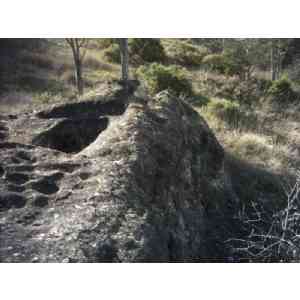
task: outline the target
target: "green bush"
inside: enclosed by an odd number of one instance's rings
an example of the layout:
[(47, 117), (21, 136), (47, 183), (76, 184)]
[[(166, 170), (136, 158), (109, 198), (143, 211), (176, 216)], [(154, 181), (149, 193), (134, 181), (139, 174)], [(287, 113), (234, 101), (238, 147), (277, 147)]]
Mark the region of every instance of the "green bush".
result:
[(225, 74), (226, 70), (226, 62), (225, 57), (221, 54), (209, 54), (203, 58), (203, 64), (211, 71), (213, 71), (221, 74)]
[(109, 47), (104, 50), (104, 55), (107, 60), (108, 61), (112, 63), (120, 63), (121, 61), (120, 53), (120, 49), (118, 43), (112, 43)]
[(286, 77), (284, 75), (283, 77), (275, 81), (274, 80), (268, 90), (268, 95), (272, 97), (273, 97), (274, 100), (281, 101), (289, 101), (294, 100), (295, 96), (295, 92), (293, 90), (291, 81)]
[(250, 71), (250, 64), (245, 54), (238, 52), (230, 50), (226, 50), (223, 54), (212, 54), (205, 56), (203, 60), (203, 64), (207, 66), (209, 70), (225, 75), (230, 76), (238, 75), (239, 77), (246, 78)]
[(231, 127), (232, 128), (238, 128), (240, 123), (241, 119), (243, 119), (244, 114), (242, 113), (240, 105), (237, 103), (229, 100), (223, 99), (214, 98), (207, 104), (206, 109), (209, 114), (210, 115), (215, 117), (219, 120), (221, 120)]
[(208, 50), (204, 47), (196, 46), (188, 42), (184, 41), (177, 41), (170, 43), (168, 47), (167, 45), (167, 50), (168, 54), (173, 61), (178, 64), (180, 64), (184, 66), (199, 66), (202, 62), (203, 58), (207, 55), (208, 55)]
[[(161, 44), (159, 39), (147, 39), (139, 38), (141, 39), (135, 38), (137, 39), (129, 39), (129, 46), (128, 44), (130, 58), (130, 62), (134, 64), (139, 65), (146, 63), (159, 62), (165, 62), (166, 57), (163, 46)], [(110, 39), (107, 43), (108, 47), (104, 51), (104, 55), (109, 62), (116, 63), (120, 63), (120, 50), (119, 45), (114, 39)]]
[(183, 69), (177, 66), (166, 66), (156, 63), (154, 63), (148, 66), (142, 66), (138, 68), (137, 72), (138, 78), (145, 83), (149, 90), (150, 94), (155, 94), (160, 92), (164, 90), (168, 90), (178, 96), (180, 95), (191, 96), (193, 95), (192, 86), (187, 78)]
[(166, 57), (164, 49), (162, 45), (161, 44), (159, 39), (136, 38), (132, 39), (129, 39), (129, 50), (131, 58), (131, 61), (137, 64), (150, 63), (157, 62), (161, 63), (165, 61)]
[(225, 50), (223, 54), (225, 61), (225, 74), (230, 76), (237, 75), (242, 78), (246, 78), (250, 71), (251, 64), (249, 61), (248, 56), (246, 51), (242, 48), (236, 47), (238, 48), (229, 49)]

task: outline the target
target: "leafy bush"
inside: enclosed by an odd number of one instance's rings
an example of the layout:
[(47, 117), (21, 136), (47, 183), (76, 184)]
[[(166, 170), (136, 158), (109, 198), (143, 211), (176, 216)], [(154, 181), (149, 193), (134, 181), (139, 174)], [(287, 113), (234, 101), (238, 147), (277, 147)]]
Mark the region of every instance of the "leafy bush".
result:
[(129, 39), (129, 51), (133, 62), (138, 64), (158, 62), (164, 62), (166, 58), (166, 57), (163, 46), (161, 44), (159, 39), (134, 38), (136, 39)]
[(239, 116), (240, 114), (240, 107), (238, 103), (224, 99), (213, 99), (215, 100), (209, 102), (207, 105), (207, 109), (212, 112), (219, 118), (230, 123), (234, 123)]
[(203, 109), (204, 115), (213, 122), (217, 123), (220, 128), (224, 128), (228, 126), (231, 129), (243, 130), (248, 131), (257, 129), (259, 122), (258, 115), (254, 112), (249, 110), (245, 110), (243, 105), (241, 105), (237, 102), (224, 99), (212, 98), (208, 104)]
[(286, 77), (284, 76), (280, 79), (272, 82), (272, 83), (269, 89), (268, 90), (268, 95), (272, 96), (274, 100), (279, 101), (289, 101), (294, 100), (295, 96), (295, 92), (293, 90), (291, 81)]
[(250, 64), (245, 55), (235, 51), (230, 50), (226, 50), (223, 54), (211, 54), (204, 57), (203, 61), (204, 65), (206, 65), (210, 71), (212, 71), (229, 76), (237, 75), (245, 79), (250, 72)]
[(160, 92), (164, 90), (168, 90), (172, 92), (176, 95), (182, 95), (191, 96), (193, 93), (191, 84), (187, 78), (183, 69), (177, 66), (166, 66), (156, 63), (154, 63), (148, 66), (142, 66), (138, 68), (137, 73), (138, 77), (143, 81), (144, 81), (150, 92), (150, 93), (155, 94)]
[(209, 54), (203, 58), (203, 64), (211, 71), (213, 71), (221, 74), (225, 74), (226, 70), (226, 62), (225, 57), (221, 54)]
[(169, 44), (167, 47), (168, 56), (176, 63), (179, 64), (186, 66), (199, 66), (202, 62), (203, 58), (207, 55), (208, 55), (208, 51), (206, 47), (196, 46), (186, 41), (177, 41)]
[(121, 62), (120, 53), (120, 49), (118, 43), (112, 43), (109, 47), (105, 49), (104, 54), (105, 58), (110, 62), (115, 63), (119, 63)]
[[(129, 39), (129, 45), (128, 45), (130, 57), (130, 62), (134, 64), (140, 65), (145, 63), (160, 62), (165, 62), (166, 57), (163, 46), (161, 44), (159, 39), (147, 39), (139, 38), (141, 39), (135, 38), (137, 39)], [(112, 41), (107, 41), (108, 45), (104, 51), (104, 55), (109, 62), (116, 63), (120, 63), (120, 49), (118, 44), (115, 39), (109, 39)]]
[(230, 76), (235, 75), (237, 75), (245, 79), (247, 78), (249, 74), (251, 69), (251, 65), (246, 52), (245, 49), (238, 47), (234, 48), (225, 50), (223, 54), (225, 61), (225, 74)]

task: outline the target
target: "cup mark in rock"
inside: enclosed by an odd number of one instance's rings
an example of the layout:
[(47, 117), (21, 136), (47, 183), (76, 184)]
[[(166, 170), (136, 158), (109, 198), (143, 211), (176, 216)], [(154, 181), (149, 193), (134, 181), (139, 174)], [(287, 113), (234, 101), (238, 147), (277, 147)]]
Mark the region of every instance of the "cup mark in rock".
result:
[(7, 180), (17, 185), (21, 185), (27, 183), (25, 182), (29, 181), (29, 176), (27, 174), (21, 173), (9, 173), (11, 174), (7, 174)]
[(25, 206), (27, 201), (25, 197), (22, 195), (18, 193), (12, 192), (1, 192), (0, 197), (0, 211), (3, 211), (8, 210), (12, 208), (21, 208)]
[(49, 181), (45, 179), (41, 179), (43, 180), (36, 181), (31, 183), (32, 189), (33, 189), (41, 193), (41, 194), (45, 194), (49, 195), (54, 194), (58, 192), (59, 188), (54, 182)]

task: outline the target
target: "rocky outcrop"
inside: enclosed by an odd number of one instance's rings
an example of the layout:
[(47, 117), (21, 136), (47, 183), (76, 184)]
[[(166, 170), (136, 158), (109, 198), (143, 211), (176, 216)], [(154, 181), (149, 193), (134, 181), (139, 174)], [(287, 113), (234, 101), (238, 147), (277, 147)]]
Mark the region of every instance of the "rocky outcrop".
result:
[[(9, 122), (10, 137), (5, 141), (0, 142), (1, 157), (0, 178), (0, 261), (5, 262), (174, 262), (207, 261), (222, 257), (223, 245), (219, 246), (222, 238), (217, 227), (222, 227), (222, 217), (215, 218), (214, 211), (227, 201), (224, 187), (223, 150), (204, 120), (188, 105), (163, 92), (147, 104), (133, 97), (126, 110), (122, 101), (114, 99), (111, 109), (108, 103), (93, 103), (93, 108), (89, 109), (88, 104), (76, 103), (55, 107), (32, 116), (21, 116)], [(85, 110), (80, 114), (83, 105)]]

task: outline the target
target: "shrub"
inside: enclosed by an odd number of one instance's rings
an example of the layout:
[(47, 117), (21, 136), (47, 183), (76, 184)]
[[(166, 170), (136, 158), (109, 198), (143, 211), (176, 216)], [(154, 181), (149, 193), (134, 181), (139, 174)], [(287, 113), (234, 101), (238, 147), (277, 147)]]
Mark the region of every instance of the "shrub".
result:
[(241, 113), (239, 104), (235, 102), (224, 99), (214, 99), (208, 103), (207, 106), (207, 110), (208, 110), (214, 114), (219, 118), (224, 121), (228, 122), (230, 124), (234, 124), (237, 120), (239, 118), (240, 114)]
[(202, 62), (203, 58), (207, 55), (208, 55), (208, 50), (204, 47), (196, 46), (188, 42), (184, 41), (177, 41), (170, 43), (168, 47), (167, 45), (167, 50), (168, 54), (173, 61), (178, 64), (180, 64), (186, 66), (199, 66)]
[(225, 57), (221, 54), (209, 54), (203, 58), (203, 64), (211, 71), (217, 72), (221, 74), (225, 74), (226, 68), (226, 62)]
[(138, 64), (158, 62), (164, 62), (166, 58), (165, 52), (163, 47), (159, 39), (150, 39), (140, 38), (136, 38), (134, 39), (130, 39), (129, 42), (129, 51), (133, 62)]
[(289, 101), (294, 100), (295, 96), (295, 92), (293, 90), (291, 81), (286, 77), (284, 76), (280, 79), (272, 82), (272, 83), (268, 90), (268, 95), (269, 95), (276, 101), (285, 101), (285, 102)]
[(238, 76), (243, 78), (244, 79), (248, 78), (250, 73), (251, 67), (251, 65), (248, 59), (247, 52), (243, 49), (238, 47), (238, 48), (229, 49), (225, 50), (223, 54), (225, 62), (225, 74), (230, 76), (234, 75), (238, 75)]
[(109, 47), (104, 50), (104, 55), (106, 59), (110, 62), (115, 63), (119, 63), (121, 62), (120, 53), (120, 49), (118, 43), (114, 43), (109, 46)]
[(211, 72), (212, 71), (229, 76), (237, 75), (243, 79), (247, 78), (250, 72), (250, 65), (247, 59), (246, 55), (244, 55), (239, 52), (232, 51), (228, 50), (221, 54), (211, 54), (204, 57), (203, 62), (208, 68)]
[[(137, 39), (129, 39), (129, 46), (130, 62), (134, 64), (140, 65), (145, 63), (160, 62), (165, 62), (166, 57), (163, 46), (161, 44), (159, 39), (147, 39), (139, 38), (141, 39), (135, 38)], [(120, 63), (120, 51), (119, 44), (112, 38), (111, 41), (106, 43), (110, 44), (104, 51), (104, 55), (109, 62), (116, 63)]]
[(212, 120), (212, 122), (217, 123), (218, 128), (223, 128), (229, 127), (230, 129), (234, 129), (246, 131), (255, 131), (259, 127), (261, 123), (257, 114), (249, 109), (245, 109), (245, 106), (241, 105), (237, 102), (224, 99), (212, 98), (206, 105), (203, 109), (204, 114), (207, 118)]
[(152, 65), (139, 67), (137, 74), (140, 79), (144, 81), (149, 90), (151, 94), (155, 94), (160, 92), (164, 90), (168, 90), (176, 95), (182, 95), (191, 96), (193, 93), (191, 84), (187, 78), (186, 79), (185, 73), (183, 69), (177, 66), (164, 66), (157, 63), (153, 63)]

